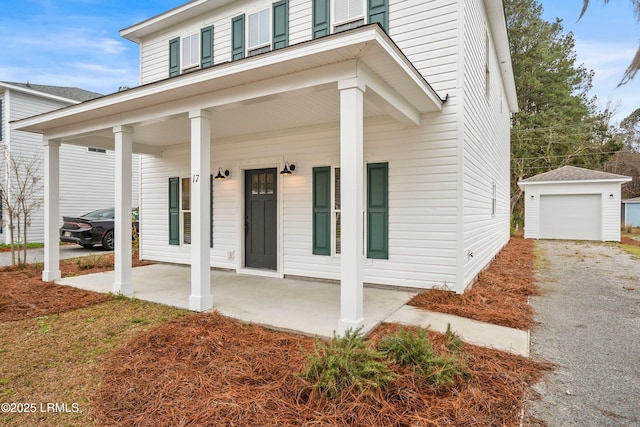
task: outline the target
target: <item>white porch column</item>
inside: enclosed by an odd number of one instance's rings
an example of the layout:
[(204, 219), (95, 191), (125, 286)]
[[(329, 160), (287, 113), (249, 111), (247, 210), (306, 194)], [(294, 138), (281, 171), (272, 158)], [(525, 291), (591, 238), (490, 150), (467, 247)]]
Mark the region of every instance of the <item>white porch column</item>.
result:
[(211, 293), (210, 272), (210, 179), (211, 169), (210, 165), (211, 113), (206, 110), (195, 110), (188, 113), (191, 121), (191, 267), (191, 293), (189, 299), (189, 309), (197, 311), (204, 311), (212, 308), (213, 302)]
[(45, 136), (43, 143), (45, 152), (44, 179), (44, 252), (44, 269), (42, 273), (42, 281), (55, 281), (61, 278), (60, 264), (59, 223), (60, 218), (59, 211), (59, 159), (60, 143), (46, 139)]
[(113, 285), (113, 293), (129, 296), (133, 296), (132, 267), (132, 226), (131, 222), (132, 174), (132, 138), (133, 128), (125, 126), (115, 126), (113, 130), (115, 138), (115, 213), (114, 236), (114, 267), (115, 279)]
[(340, 157), (341, 179), (341, 315), (338, 326), (338, 333), (341, 337), (349, 329), (356, 329), (364, 324), (363, 309), (363, 95), (365, 87), (361, 79), (355, 78), (338, 82), (338, 88), (340, 92)]

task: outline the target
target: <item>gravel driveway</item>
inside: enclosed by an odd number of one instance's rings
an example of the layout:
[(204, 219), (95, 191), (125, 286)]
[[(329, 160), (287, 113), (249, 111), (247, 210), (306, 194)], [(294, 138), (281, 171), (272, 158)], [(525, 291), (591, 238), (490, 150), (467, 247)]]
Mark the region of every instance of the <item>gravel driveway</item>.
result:
[(531, 354), (557, 364), (558, 368), (533, 388), (542, 395), (540, 400), (531, 402), (530, 414), (547, 422), (549, 426), (640, 426), (640, 259), (634, 259), (615, 245), (588, 242), (538, 241), (538, 279), (541, 295), (531, 300), (540, 324), (531, 333)]

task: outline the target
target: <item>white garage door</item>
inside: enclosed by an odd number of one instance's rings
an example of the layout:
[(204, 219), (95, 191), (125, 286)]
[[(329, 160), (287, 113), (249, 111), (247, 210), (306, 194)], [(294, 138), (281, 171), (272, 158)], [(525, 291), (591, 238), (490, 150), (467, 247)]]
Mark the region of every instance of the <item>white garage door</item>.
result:
[(583, 195), (540, 195), (540, 238), (557, 239), (590, 240), (602, 240), (602, 219), (601, 194), (585, 194)]

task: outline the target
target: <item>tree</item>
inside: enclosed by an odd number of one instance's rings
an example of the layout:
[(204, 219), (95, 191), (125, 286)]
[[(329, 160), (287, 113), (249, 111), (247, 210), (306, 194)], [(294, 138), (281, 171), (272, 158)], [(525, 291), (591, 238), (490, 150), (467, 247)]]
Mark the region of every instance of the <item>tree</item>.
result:
[[(636, 74), (640, 69), (640, 47), (636, 52), (632, 61), (626, 70), (618, 86), (623, 85), (634, 78)], [(640, 0), (631, 0), (631, 3), (634, 9), (637, 20), (640, 20)], [(587, 10), (590, 2), (589, 0), (583, 0), (583, 7), (579, 19), (583, 17)], [(609, 0), (602, 0), (605, 4), (609, 4)]]
[(593, 72), (576, 63), (575, 45), (572, 33), (564, 34), (560, 19), (552, 23), (542, 19), (542, 6), (535, 0), (505, 0), (505, 9), (516, 88), (520, 111), (513, 116), (511, 137), (512, 175), (512, 213), (516, 222), (522, 223), (522, 193), (517, 184), (518, 180), (568, 164), (599, 169), (612, 153), (620, 149), (621, 144), (609, 127), (610, 111), (596, 112), (595, 99), (589, 96)]
[(2, 150), (3, 179), (0, 179), (0, 196), (3, 209), (8, 220), (7, 228), (9, 232), (12, 266), (25, 265), (27, 257), (28, 230), (33, 215), (42, 205), (43, 180), (40, 172), (42, 161), (40, 156), (34, 155), (12, 155), (7, 147), (3, 145)]
[(640, 197), (640, 107), (621, 121), (618, 135), (624, 146), (624, 150), (617, 153), (610, 159), (606, 166), (606, 170), (609, 172), (631, 176), (633, 180), (623, 185), (623, 197), (628, 198)]

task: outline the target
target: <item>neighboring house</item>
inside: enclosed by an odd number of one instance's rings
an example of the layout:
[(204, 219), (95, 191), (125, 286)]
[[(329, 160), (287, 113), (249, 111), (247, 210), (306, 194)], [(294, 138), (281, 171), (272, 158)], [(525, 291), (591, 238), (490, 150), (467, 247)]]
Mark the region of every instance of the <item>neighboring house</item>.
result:
[(640, 197), (635, 197), (637, 198), (627, 199), (622, 201), (621, 212), (621, 223), (626, 226), (640, 227)]
[[(20, 163), (19, 157), (25, 161), (38, 160), (41, 164), (39, 171), (40, 178), (44, 176), (44, 155), (41, 135), (11, 129), (9, 122), (67, 107), (103, 96), (96, 93), (73, 87), (65, 87), (0, 81), (0, 175), (5, 183), (4, 188), (11, 188), (13, 184), (7, 181), (12, 175), (7, 173), (10, 156)], [(97, 145), (77, 145), (65, 144), (60, 151), (60, 157), (64, 167), (60, 169), (60, 189), (59, 198), (61, 215), (77, 216), (99, 208), (111, 207), (114, 203), (114, 153), (106, 151), (97, 141)], [(44, 242), (44, 205), (33, 214), (27, 237), (29, 242)], [(6, 209), (0, 208), (0, 243), (10, 243), (10, 236)], [(133, 204), (137, 206), (138, 181), (133, 184), (134, 192)], [(41, 192), (34, 198), (43, 201), (45, 193)], [(134, 177), (138, 178), (137, 159)]]
[[(229, 269), (241, 273), (280, 277), (299, 276), (340, 281), (341, 289), (340, 332), (363, 323), (362, 283), (415, 288), (442, 288), (462, 293), (509, 240), (510, 114), (518, 110), (502, 1), (493, 0), (309, 0), (255, 1), (195, 0), (120, 31), (122, 36), (140, 45), (141, 86), (62, 110), (14, 123), (14, 129), (41, 133), (50, 159), (48, 179), (56, 186), (59, 144), (88, 144), (97, 137), (116, 152), (119, 181), (117, 211), (128, 212), (130, 152), (141, 153), (141, 256), (146, 259), (192, 265), (190, 308), (204, 311), (216, 305), (209, 281), (209, 267)], [(118, 229), (114, 291), (129, 294), (134, 291), (124, 223)], [(57, 248), (49, 246), (43, 277), (50, 281), (59, 277)], [(47, 210), (57, 216), (59, 206), (54, 189), (50, 191)]]
[(559, 239), (582, 240), (620, 241), (620, 214), (621, 184), (631, 181), (631, 177), (570, 166), (563, 167), (519, 181), (518, 185), (524, 190), (525, 212), (524, 237), (534, 239)]

